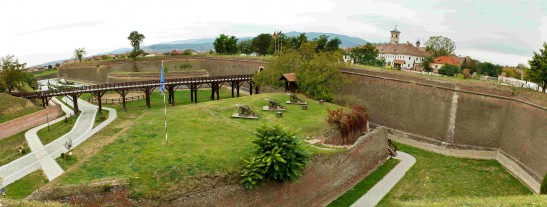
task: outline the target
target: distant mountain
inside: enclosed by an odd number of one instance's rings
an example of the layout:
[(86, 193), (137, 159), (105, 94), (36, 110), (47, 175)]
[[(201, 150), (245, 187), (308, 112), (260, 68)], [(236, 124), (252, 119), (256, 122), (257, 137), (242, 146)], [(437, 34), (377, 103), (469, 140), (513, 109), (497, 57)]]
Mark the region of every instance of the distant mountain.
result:
[[(151, 52), (153, 51), (162, 53), (174, 50), (180, 50), (191, 49), (195, 51), (201, 52), (205, 52), (210, 50), (214, 48), (213, 43), (216, 38), (201, 38), (197, 39), (179, 40), (150, 45), (144, 46), (143, 50), (147, 52)], [(322, 35), (326, 35), (330, 38), (338, 37), (341, 41), (341, 47), (347, 48), (365, 44), (367, 41), (363, 39), (356, 37), (352, 37), (344, 35), (332, 33), (310, 32), (306, 32), (306, 35), (310, 41), (317, 37)], [(132, 48), (121, 48), (108, 52), (91, 55), (93, 56), (111, 54), (120, 54), (130, 52)], [(303, 33), (292, 31), (284, 34), (288, 37), (295, 37)], [(40, 65), (46, 66), (50, 64), (53, 65), (59, 62), (63, 62), (65, 60), (59, 60), (41, 64)], [(238, 37), (239, 41), (252, 39), (254, 37)]]

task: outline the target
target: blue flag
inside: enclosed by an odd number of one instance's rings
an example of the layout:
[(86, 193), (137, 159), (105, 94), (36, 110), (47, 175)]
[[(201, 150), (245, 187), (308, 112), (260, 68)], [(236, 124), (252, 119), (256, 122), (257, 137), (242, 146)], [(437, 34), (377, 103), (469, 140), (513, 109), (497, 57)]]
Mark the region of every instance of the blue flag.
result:
[(162, 63), (161, 69), (160, 84), (160, 90), (162, 94), (164, 93), (165, 85), (164, 71), (163, 60)]

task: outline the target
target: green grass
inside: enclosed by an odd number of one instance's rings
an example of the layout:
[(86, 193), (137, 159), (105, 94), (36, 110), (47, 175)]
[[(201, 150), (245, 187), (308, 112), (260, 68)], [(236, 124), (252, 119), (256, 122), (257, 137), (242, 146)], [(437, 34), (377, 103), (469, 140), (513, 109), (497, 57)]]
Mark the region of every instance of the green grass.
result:
[(21, 199), (26, 197), (39, 188), (45, 185), (48, 181), (46, 177), (43, 173), (41, 169), (40, 169), (16, 181), (5, 187), (6, 189), (6, 198), (15, 199)]
[(35, 78), (46, 76), (54, 74), (57, 74), (58, 72), (58, 70), (45, 70), (35, 73), (31, 73), (33, 74)]
[(354, 203), (361, 197), (365, 194), (378, 182), (394, 168), (400, 161), (396, 159), (388, 159), (384, 164), (379, 167), (373, 172), (362, 180), (352, 188), (332, 202), (328, 205), (329, 207), (350, 206)]
[(480, 160), (451, 157), (419, 149), (398, 143), (399, 150), (410, 154), (416, 158), (416, 163), (396, 185), (386, 197), (380, 202), (378, 206), (406, 206), (405, 202), (431, 201), (447, 199), (455, 197), (475, 197), (480, 198), (504, 196), (528, 195), (533, 193), (504, 169), (502, 165), (495, 160)]
[(28, 152), (26, 153), (30, 152), (30, 150), (26, 142), (24, 135), (26, 131), (24, 131), (6, 138), (0, 140), (0, 166), (4, 165), (12, 161), (25, 155), (27, 153), (23, 154), (19, 153), (17, 149), (18, 146), (23, 145), (24, 145)]
[[(147, 109), (143, 101), (139, 101), (127, 103), (127, 112), (120, 112), (121, 105), (113, 105), (118, 111), (121, 123), (124, 119), (132, 119), (132, 127), (125, 131), (111, 143), (101, 148), (99, 153), (85, 161), (80, 165), (69, 170), (63, 175), (57, 179), (60, 185), (85, 183), (100, 179), (126, 178), (131, 181), (132, 196), (159, 196), (182, 187), (187, 176), (210, 174), (230, 175), (237, 172), (243, 164), (243, 159), (247, 159), (252, 151), (253, 145), (251, 141), (254, 137), (253, 133), (255, 129), (264, 124), (279, 124), (295, 132), (301, 137), (317, 135), (328, 129), (325, 119), (327, 108), (333, 109), (339, 107), (328, 103), (321, 105), (312, 100), (308, 100), (308, 111), (301, 110), (300, 106), (290, 105), (283, 118), (276, 118), (274, 112), (261, 111), (262, 106), (267, 104), (266, 98), (275, 97), (282, 103), (289, 99), (286, 94), (266, 94), (247, 96), (235, 99), (223, 99), (231, 96), (229, 90), (221, 90), (221, 96), (223, 100), (203, 103), (204, 100), (209, 100), (210, 90), (200, 90), (198, 97), (201, 103), (197, 104), (189, 104), (189, 91), (177, 91), (175, 98), (177, 103), (175, 107), (168, 106), (168, 126), (169, 142), (165, 144), (163, 100), (159, 93), (152, 93), (152, 109)], [(232, 113), (238, 112), (235, 104), (247, 104), (260, 114), (259, 120), (239, 119), (231, 118)], [(308, 150), (314, 153), (326, 151), (332, 154), (341, 150), (322, 150), (306, 145)], [(105, 133), (113, 133), (119, 126), (115, 123), (105, 128)], [(76, 151), (74, 155), (78, 156), (84, 152)], [(135, 120), (136, 115), (141, 117)]]
[(48, 127), (43, 128), (38, 131), (37, 134), (41, 141), (43, 145), (49, 144), (50, 143), (65, 134), (71, 131), (78, 117), (79, 116), (73, 116), (67, 119), (66, 118), (66, 123), (64, 120), (50, 125), (49, 129), (48, 131)]
[(56, 162), (60, 165), (63, 170), (66, 170), (71, 166), (77, 163), (78, 162), (78, 158), (74, 156), (70, 157), (72, 158), (66, 159), (60, 157), (56, 159)]
[(109, 111), (103, 109), (102, 112), (97, 111), (94, 124), (93, 127), (94, 128), (101, 123), (107, 119), (108, 119), (109, 115)]
[(33, 104), (29, 100), (22, 98), (12, 96), (4, 93), (0, 93), (0, 123), (1, 123), (17, 118), (33, 113), (37, 111), (41, 110), (41, 108)]
[(469, 198), (462, 197), (446, 199), (438, 201), (425, 201), (427, 200), (411, 201), (402, 203), (402, 206), (411, 207), (467, 207), (471, 206), (484, 207), (543, 207), (547, 206), (547, 195), (530, 195), (528, 196), (511, 196), (503, 197)]

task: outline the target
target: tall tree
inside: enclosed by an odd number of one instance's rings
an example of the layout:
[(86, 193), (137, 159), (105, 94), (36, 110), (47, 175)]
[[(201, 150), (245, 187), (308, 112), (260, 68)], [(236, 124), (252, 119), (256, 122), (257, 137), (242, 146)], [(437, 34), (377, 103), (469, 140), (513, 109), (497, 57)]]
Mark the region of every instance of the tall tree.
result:
[(14, 89), (19, 86), (21, 82), (25, 81), (26, 76), (25, 72), (21, 71), (26, 67), (26, 63), (19, 63), (18, 59), (17, 59), (12, 55), (7, 55), (7, 56), (0, 58), (0, 84), (3, 90), (7, 90), (7, 92), (11, 94)]
[(338, 37), (334, 37), (336, 38), (331, 39), (327, 42), (326, 47), (325, 46), (326, 51), (334, 51), (338, 50), (340, 45), (341, 45), (341, 41)]
[(234, 36), (229, 36), (222, 34), (220, 35), (215, 40), (213, 44), (215, 49), (216, 54), (233, 54), (237, 53), (237, 41), (238, 39)]
[(267, 33), (263, 33), (255, 37), (252, 41), (252, 45), (253, 51), (260, 55), (265, 55), (270, 54), (268, 50), (269, 49), (272, 42), (272, 35)]
[(86, 53), (85, 48), (78, 48), (74, 50), (74, 58), (80, 61), (81, 63), (83, 58), (83, 57), (87, 52)]
[(539, 52), (534, 52), (534, 54), (531, 60), (529, 60), (530, 69), (528, 70), (524, 70), (526, 71), (525, 76), (532, 82), (534, 82), (541, 86), (542, 86), (543, 92), (545, 92), (547, 87), (547, 42), (544, 42), (543, 46), (544, 47), (539, 50)]
[(326, 51), (326, 48), (328, 41), (329, 36), (325, 35), (320, 35), (320, 36), (313, 39), (313, 41), (316, 45), (315, 51), (317, 52), (322, 51)]
[(373, 44), (369, 43), (366, 44), (362, 46), (352, 48), (350, 52), (350, 56), (354, 61), (355, 63), (365, 65), (379, 66), (384, 66), (385, 64), (385, 59), (381, 58), (378, 58), (379, 51), (378, 50)]
[(340, 71), (340, 64), (339, 60), (342, 54), (338, 51), (332, 52), (315, 52), (315, 44), (309, 43), (303, 43), (299, 50), (288, 49), (271, 59), (268, 63), (266, 69), (256, 75), (252, 78), (260, 85), (269, 85), (278, 88), (283, 86), (283, 82), (278, 80), (284, 73), (295, 73), (298, 78), (298, 90), (307, 94), (315, 99), (320, 99), (328, 101), (332, 101), (334, 97), (334, 90), (344, 82), (344, 77)]
[(237, 45), (237, 49), (240, 53), (245, 54), (251, 54), (252, 52), (252, 40), (248, 39), (249, 40), (244, 40), (239, 42)]
[(305, 33), (301, 33), (299, 36), (295, 37), (293, 37), (287, 38), (287, 48), (294, 49), (299, 49), (301, 45), (308, 42), (308, 41), (307, 37)]
[(431, 36), (426, 42), (426, 50), (432, 54), (434, 58), (441, 56), (444, 56), (452, 54), (455, 51), (456, 47), (455, 42), (450, 39), (446, 37), (440, 36)]
[(428, 56), (426, 57), (425, 57), (421, 64), (422, 64), (423, 67), (426, 72), (432, 72), (433, 70), (430, 66), (430, 64), (434, 62), (434, 58), (432, 56)]
[(131, 45), (133, 48), (132, 52), (130, 53), (130, 57), (134, 59), (139, 55), (142, 54), (144, 54), (144, 51), (140, 48), (140, 44), (142, 43), (145, 38), (145, 36), (137, 31), (132, 31), (129, 36), (128, 39), (129, 40)]

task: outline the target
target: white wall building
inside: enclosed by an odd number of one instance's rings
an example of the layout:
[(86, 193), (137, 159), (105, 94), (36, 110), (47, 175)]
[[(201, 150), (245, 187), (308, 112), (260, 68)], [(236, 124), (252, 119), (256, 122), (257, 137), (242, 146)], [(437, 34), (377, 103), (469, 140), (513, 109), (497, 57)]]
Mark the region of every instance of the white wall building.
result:
[(424, 47), (420, 47), (420, 40), (417, 41), (415, 46), (408, 42), (407, 43), (399, 44), (400, 32), (396, 28), (391, 31), (390, 42), (389, 44), (374, 44), (379, 51), (379, 57), (385, 58), (386, 62), (386, 66), (403, 69), (410, 70), (421, 70), (422, 68), (421, 63), (428, 54), (426, 52)]

